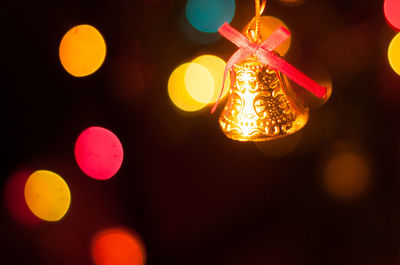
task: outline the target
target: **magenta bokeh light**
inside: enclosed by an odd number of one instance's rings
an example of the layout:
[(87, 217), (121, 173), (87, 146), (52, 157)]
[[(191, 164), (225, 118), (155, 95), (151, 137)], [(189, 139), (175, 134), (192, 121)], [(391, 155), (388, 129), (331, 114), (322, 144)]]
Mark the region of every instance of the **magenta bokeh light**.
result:
[(41, 223), (41, 220), (34, 215), (28, 207), (27, 202), (26, 204), (24, 193), (26, 181), (33, 172), (33, 170), (20, 170), (12, 174), (6, 183), (4, 196), (6, 207), (11, 217), (19, 223), (24, 225), (31, 226)]
[(121, 166), (123, 158), (123, 150), (122, 145), (117, 136), (107, 129), (100, 127), (89, 127), (80, 134), (75, 144), (75, 157), (79, 166), (84, 173), (93, 178), (102, 180), (109, 179), (117, 173)]
[(384, 14), (386, 19), (389, 24), (397, 30), (400, 30), (400, 1), (398, 0), (385, 0), (383, 10), (384, 8)]

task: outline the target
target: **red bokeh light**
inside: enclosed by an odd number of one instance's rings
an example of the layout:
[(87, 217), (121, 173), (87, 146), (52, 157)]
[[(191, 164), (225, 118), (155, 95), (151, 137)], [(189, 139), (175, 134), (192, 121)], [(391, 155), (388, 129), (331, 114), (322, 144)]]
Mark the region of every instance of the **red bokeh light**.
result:
[(398, 0), (385, 0), (383, 10), (384, 8), (384, 14), (386, 19), (389, 24), (397, 30), (400, 30), (400, 1)]
[(79, 166), (84, 173), (93, 178), (102, 180), (110, 178), (116, 174), (121, 166), (123, 158), (123, 150), (122, 145), (117, 136), (107, 129), (100, 127), (89, 127), (80, 134), (75, 145), (75, 157)]
[(92, 247), (91, 252), (95, 265), (143, 265), (145, 261), (145, 253), (144, 246), (140, 238), (136, 235), (127, 231), (128, 230), (117, 228), (113, 228), (102, 231), (98, 234), (97, 234), (92, 242)]
[(5, 202), (7, 210), (11, 217), (21, 224), (29, 226), (33, 226), (38, 224), (42, 221), (38, 218), (31, 212), (26, 203), (24, 193), (26, 181), (33, 172), (33, 170), (20, 170), (11, 175), (5, 186)]

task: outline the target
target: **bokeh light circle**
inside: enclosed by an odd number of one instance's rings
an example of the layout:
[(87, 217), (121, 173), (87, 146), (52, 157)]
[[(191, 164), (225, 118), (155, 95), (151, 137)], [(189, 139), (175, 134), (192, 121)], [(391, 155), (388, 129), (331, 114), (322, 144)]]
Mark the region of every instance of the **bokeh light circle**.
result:
[(222, 39), (222, 36), (217, 32), (211, 33), (200, 31), (193, 27), (187, 19), (186, 15), (182, 13), (180, 20), (180, 28), (185, 37), (189, 40), (197, 44), (199, 44), (203, 45), (212, 43), (217, 42), (217, 41)]
[(335, 198), (342, 199), (350, 199), (359, 197), (362, 193), (366, 191), (370, 181), (370, 168), (365, 158), (361, 154), (353, 152), (343, 152), (333, 156), (328, 162), (325, 167), (324, 176), (324, 183), (326, 191)]
[(38, 224), (42, 221), (38, 217), (34, 215), (27, 205), (25, 198), (25, 185), (29, 177), (33, 172), (32, 170), (20, 170), (13, 173), (10, 177), (6, 183), (5, 188), (5, 194), (4, 192), (6, 208), (11, 217), (19, 223), (25, 225), (29, 226), (33, 226)]
[(66, 182), (56, 173), (46, 170), (39, 170), (31, 174), (25, 185), (25, 199), (30, 211), (42, 220), (51, 221), (58, 221), (65, 215), (69, 208), (71, 200), (71, 196), (69, 188)]
[(120, 228), (112, 228), (110, 229), (104, 230), (97, 234), (92, 241), (91, 250), (92, 259), (96, 265), (144, 265), (146, 257), (144, 245), (139, 236), (124, 229)]
[(386, 19), (389, 24), (397, 30), (400, 30), (400, 1), (398, 0), (385, 0), (383, 10), (384, 8), (384, 14)]
[(173, 104), (180, 109), (188, 112), (192, 112), (200, 110), (205, 107), (208, 103), (202, 103), (195, 100), (191, 97), (186, 88), (185, 81), (185, 75), (190, 63), (186, 63), (177, 67), (171, 74), (168, 83), (168, 94)]
[(184, 80), (186, 89), (191, 97), (195, 100), (199, 102), (208, 104), (211, 100), (214, 94), (215, 90), (215, 85), (213, 77), (206, 67), (192, 61), (187, 67)]
[(392, 40), (389, 46), (388, 51), (388, 57), (391, 68), (399, 75), (400, 75), (400, 33), (398, 33)]
[(97, 29), (89, 25), (78, 25), (69, 30), (62, 38), (59, 48), (59, 55), (61, 63), (66, 71), (70, 74), (76, 77), (83, 77), (91, 74), (98, 70), (103, 63), (106, 55), (106, 45), (103, 37)]
[[(212, 76), (214, 83), (214, 92), (211, 98), (207, 103), (215, 103), (221, 91), (224, 72), (226, 65), (224, 60), (214, 55), (210, 55), (206, 54), (198, 57), (193, 60), (194, 63), (197, 63), (205, 67)], [(230, 77), (228, 72), (225, 82), (224, 90), (221, 99), (222, 99), (228, 94), (230, 85)], [(212, 90), (212, 87), (203, 87), (203, 89)]]
[(80, 134), (75, 144), (75, 157), (78, 165), (84, 173), (93, 178), (103, 180), (108, 179), (115, 175), (121, 167), (123, 159), (123, 148), (121, 143), (117, 136), (109, 130), (104, 128), (94, 126), (96, 127), (89, 127)]
[(186, 6), (186, 15), (188, 20), (192, 26), (201, 31), (206, 32), (217, 32), (219, 27), (225, 22), (230, 23), (234, 17), (235, 9), (235, 0), (188, 0)]
[[(262, 41), (266, 40), (278, 27), (282, 26), (288, 29), (288, 28), (285, 23), (281, 20), (275, 17), (271, 16), (261, 16), (260, 19), (260, 29), (261, 37)], [(291, 44), (291, 37), (289, 37), (289, 38), (275, 49), (281, 56), (285, 55), (289, 49)], [(248, 27), (248, 25), (244, 28), (243, 32), (245, 32)]]

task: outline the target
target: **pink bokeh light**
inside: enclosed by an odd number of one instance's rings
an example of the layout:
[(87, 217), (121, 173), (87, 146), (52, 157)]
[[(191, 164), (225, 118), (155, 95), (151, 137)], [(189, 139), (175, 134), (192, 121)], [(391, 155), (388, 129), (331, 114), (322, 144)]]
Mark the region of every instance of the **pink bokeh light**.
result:
[(385, 0), (384, 2), (384, 6), (383, 8), (385, 17), (388, 23), (395, 29), (399, 31), (400, 29), (400, 1), (398, 0)]
[(6, 208), (10, 216), (16, 221), (21, 224), (28, 226), (34, 226), (42, 222), (41, 220), (34, 215), (28, 207), (27, 202), (26, 204), (24, 193), (26, 181), (33, 172), (33, 170), (27, 170), (26, 169), (17, 171), (11, 175), (6, 184), (4, 193), (5, 199)]
[(107, 129), (100, 127), (89, 127), (80, 134), (75, 144), (75, 157), (79, 166), (84, 173), (93, 178), (102, 180), (109, 179), (117, 173), (121, 166), (123, 159), (123, 148), (121, 143), (116, 135)]

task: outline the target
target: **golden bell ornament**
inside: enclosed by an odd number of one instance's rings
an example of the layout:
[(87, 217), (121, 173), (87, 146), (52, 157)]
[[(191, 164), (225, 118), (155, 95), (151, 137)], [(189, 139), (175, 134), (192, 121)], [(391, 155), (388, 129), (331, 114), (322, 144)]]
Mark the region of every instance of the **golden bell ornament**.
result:
[[(299, 131), (308, 121), (309, 110), (301, 99), (296, 95), (288, 81), (287, 77), (320, 98), (326, 96), (326, 89), (315, 82), (280, 57), (274, 50), (277, 47), (290, 37), (290, 31), (283, 27), (278, 27), (267, 39), (262, 40), (260, 32), (260, 17), (266, 5), (266, 0), (255, 0), (255, 16), (250, 22), (244, 36), (225, 22), (219, 29), (218, 32), (233, 43), (239, 48), (228, 61), (225, 70), (223, 79), (224, 81), (229, 70), (231, 79), (230, 92), (227, 102), (219, 119), (219, 123), (222, 130), (230, 139), (241, 141), (263, 141), (276, 139)], [(215, 111), (218, 99), (211, 112)], [(222, 87), (220, 97), (223, 91)]]
[(260, 141), (271, 140), (294, 133), (301, 129), (307, 122), (309, 110), (295, 93), (288, 82), (286, 77), (276, 70), (260, 62), (254, 57), (250, 57), (234, 65), (230, 71), (231, 83), (228, 100), (219, 119), (219, 123), (222, 130), (230, 139), (241, 141)]

